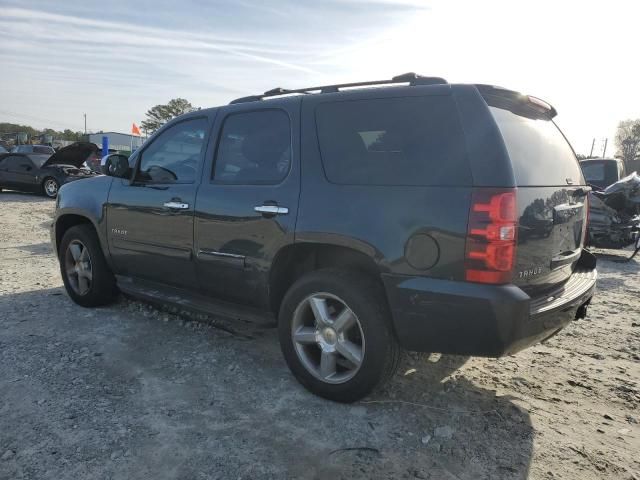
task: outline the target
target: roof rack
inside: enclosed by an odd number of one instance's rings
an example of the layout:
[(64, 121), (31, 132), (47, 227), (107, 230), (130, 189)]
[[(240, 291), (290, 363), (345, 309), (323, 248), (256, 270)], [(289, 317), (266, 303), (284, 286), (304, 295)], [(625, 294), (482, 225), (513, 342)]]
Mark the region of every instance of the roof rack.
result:
[(297, 89), (284, 89), (279, 87), (265, 92), (263, 94), (244, 97), (233, 100), (229, 104), (234, 104), (243, 103), (261, 100), (272, 97), (284, 95), (297, 94), (328, 93), (332, 93), (339, 92), (341, 89), (381, 85), (388, 85), (402, 83), (407, 83), (411, 86), (420, 85), (425, 85), (448, 84), (446, 80), (440, 77), (432, 77), (422, 76), (411, 72), (396, 76), (389, 80), (381, 80), (340, 84), (322, 86)]

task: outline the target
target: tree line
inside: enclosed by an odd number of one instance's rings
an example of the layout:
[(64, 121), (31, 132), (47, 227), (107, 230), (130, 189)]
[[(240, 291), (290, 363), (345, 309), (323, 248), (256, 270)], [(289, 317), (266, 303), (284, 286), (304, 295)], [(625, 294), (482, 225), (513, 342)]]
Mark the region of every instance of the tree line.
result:
[(54, 140), (81, 141), (83, 136), (83, 132), (77, 131), (75, 132), (69, 129), (59, 131), (49, 128), (41, 129), (37, 129), (27, 125), (15, 124), (14, 123), (0, 122), (0, 138), (8, 140), (14, 135), (20, 133), (26, 133), (30, 139), (37, 138), (46, 135), (51, 135)]

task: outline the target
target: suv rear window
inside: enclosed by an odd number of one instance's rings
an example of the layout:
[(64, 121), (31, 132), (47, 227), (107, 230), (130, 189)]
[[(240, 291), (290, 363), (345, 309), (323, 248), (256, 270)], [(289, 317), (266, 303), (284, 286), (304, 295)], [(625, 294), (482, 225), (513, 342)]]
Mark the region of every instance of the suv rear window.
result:
[(471, 176), (465, 152), (464, 138), (453, 99), (449, 96), (426, 96), (422, 97), (388, 98), (350, 101), (320, 104), (316, 111), (317, 128), (322, 160), (327, 178), (331, 183), (361, 185), (470, 185)]
[(602, 188), (604, 188), (611, 184), (615, 183), (619, 178), (620, 170), (616, 160), (610, 161), (590, 161), (581, 163), (582, 172), (587, 182)]
[(605, 181), (605, 164), (601, 162), (591, 162), (582, 164), (582, 170), (586, 180), (590, 182), (600, 181), (599, 182)]
[(568, 142), (553, 121), (541, 118), (536, 119), (521, 115), (502, 108), (490, 106), (490, 109), (502, 135), (514, 169), (516, 183), (520, 186), (566, 186), (570, 181), (574, 186), (584, 183), (579, 165), (574, 153)]

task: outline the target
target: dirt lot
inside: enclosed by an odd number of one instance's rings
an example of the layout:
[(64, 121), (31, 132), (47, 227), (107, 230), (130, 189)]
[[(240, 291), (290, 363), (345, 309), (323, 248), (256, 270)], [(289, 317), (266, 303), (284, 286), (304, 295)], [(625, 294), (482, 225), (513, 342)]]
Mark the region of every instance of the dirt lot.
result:
[(310, 395), (293, 380), (280, 354), (274, 329), (242, 323), (178, 315), (124, 299), (109, 308), (89, 310), (73, 305), (64, 292), (47, 234), (54, 203), (38, 197), (4, 192), (0, 196), (0, 479), (14, 479), (249, 478), (546, 479), (640, 479), (640, 279), (638, 262), (623, 264), (601, 257), (599, 293), (587, 320), (574, 323), (549, 342), (511, 357), (498, 360), (412, 355), (386, 390), (351, 406), (331, 403)]

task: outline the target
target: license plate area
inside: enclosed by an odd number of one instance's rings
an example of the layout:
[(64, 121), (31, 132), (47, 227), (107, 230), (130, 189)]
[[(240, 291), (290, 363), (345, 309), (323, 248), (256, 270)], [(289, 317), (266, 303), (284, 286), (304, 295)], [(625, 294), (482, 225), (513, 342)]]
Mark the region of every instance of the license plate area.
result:
[(579, 247), (581, 243), (583, 228), (584, 217), (583, 213), (584, 207), (582, 204), (576, 205), (565, 204), (554, 207), (554, 220), (553, 237), (554, 253), (558, 253), (572, 251)]

